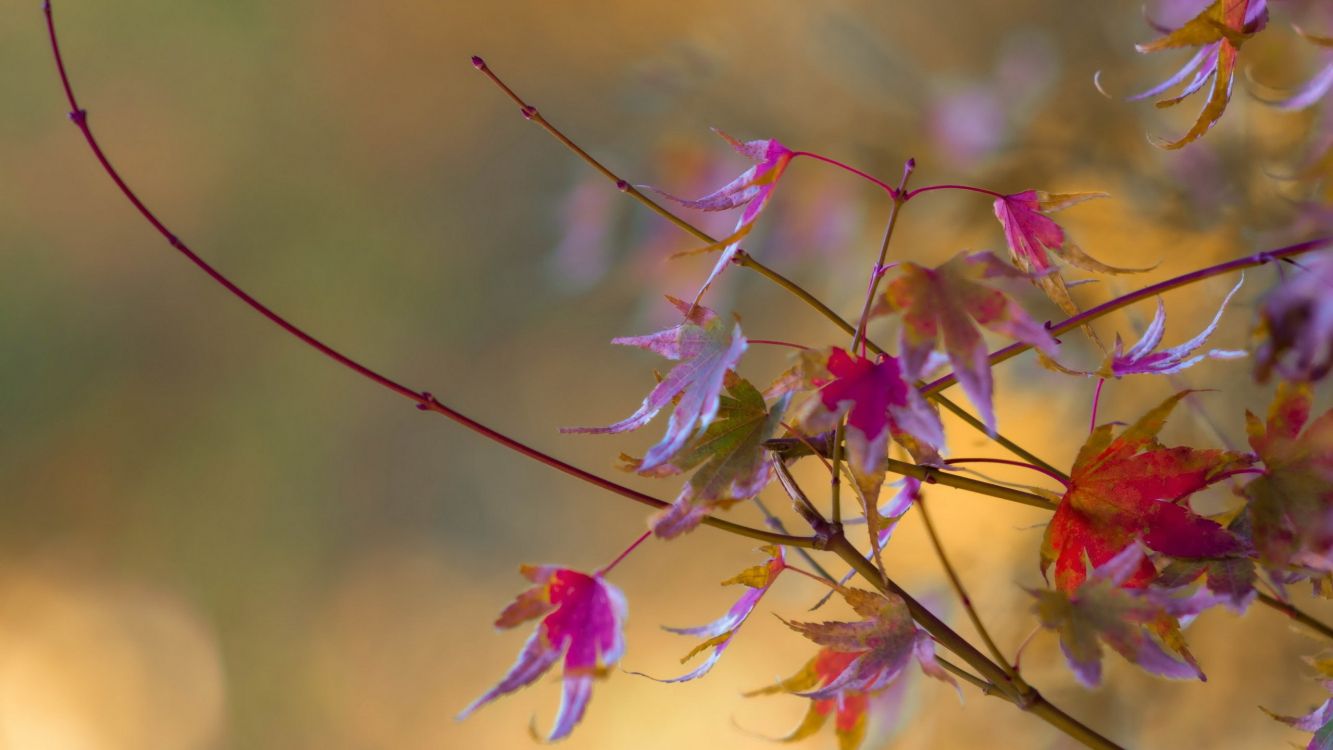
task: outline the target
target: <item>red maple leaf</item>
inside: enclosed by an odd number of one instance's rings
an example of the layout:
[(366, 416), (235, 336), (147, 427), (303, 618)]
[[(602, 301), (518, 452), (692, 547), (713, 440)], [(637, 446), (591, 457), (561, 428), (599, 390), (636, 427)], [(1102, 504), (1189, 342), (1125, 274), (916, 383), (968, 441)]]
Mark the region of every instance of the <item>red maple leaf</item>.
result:
[(462, 719), (489, 702), (533, 683), (564, 656), (562, 703), (547, 740), (554, 741), (567, 736), (582, 718), (589, 700), (594, 679), (605, 675), (609, 667), (618, 662), (624, 651), (623, 628), (627, 607), (623, 594), (599, 575), (589, 575), (565, 568), (526, 565), (521, 567), (522, 574), (537, 585), (517, 596), (495, 622), (497, 628), (508, 629), (541, 616), (546, 615), (524, 646), (517, 661), (500, 682), (462, 711), (457, 718)]
[[(1085, 580), (1088, 562), (1095, 567), (1107, 562), (1140, 537), (1149, 548), (1169, 556), (1183, 558), (1226, 557), (1240, 552), (1244, 545), (1215, 521), (1198, 516), (1188, 508), (1188, 496), (1250, 465), (1254, 460), (1248, 455), (1224, 450), (1161, 446), (1156, 438), (1173, 408), (1188, 391), (1170, 397), (1113, 438), (1113, 424), (1103, 424), (1091, 433), (1074, 462), (1068, 487), (1045, 533), (1041, 558), (1043, 575), (1054, 561), (1056, 588), (1070, 592)], [(1145, 587), (1157, 574), (1152, 562), (1144, 557), (1135, 573), (1123, 580), (1126, 587)]]

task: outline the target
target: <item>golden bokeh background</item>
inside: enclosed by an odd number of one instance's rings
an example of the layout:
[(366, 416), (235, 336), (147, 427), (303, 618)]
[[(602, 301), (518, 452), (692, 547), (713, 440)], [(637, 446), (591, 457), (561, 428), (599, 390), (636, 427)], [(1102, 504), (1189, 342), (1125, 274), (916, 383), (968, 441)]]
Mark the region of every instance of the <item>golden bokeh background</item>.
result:
[[(1108, 190), (1115, 198), (1073, 208), (1061, 220), (1088, 252), (1112, 264), (1161, 266), (1078, 290), (1085, 303), (1212, 262), (1306, 237), (1290, 185), (1270, 178), (1297, 147), (1309, 117), (1271, 113), (1239, 89), (1226, 119), (1196, 147), (1164, 154), (1143, 135), (1179, 133), (1191, 115), (1103, 98), (1091, 85), (1095, 70), (1118, 96), (1157, 82), (1187, 55), (1144, 60), (1131, 47), (1151, 35), (1133, 2), (763, 3), (448, 2), (62, 0), (55, 6), (73, 82), (110, 157), (167, 224), (240, 284), (335, 347), (518, 438), (597, 472), (655, 440), (661, 424), (622, 439), (559, 435), (559, 425), (611, 423), (632, 411), (661, 361), (606, 342), (665, 322), (664, 293), (689, 294), (712, 259), (665, 260), (692, 240), (622, 197), (516, 112), (467, 62), (478, 53), (578, 142), (628, 179), (699, 194), (745, 167), (707, 127), (824, 153), (894, 180), (909, 155), (919, 163), (914, 184), (964, 182), (1007, 190)], [(0, 316), (0, 749), (504, 748), (529, 746), (528, 722), (547, 728), (559, 697), (555, 677), (457, 722), (454, 715), (507, 669), (527, 633), (494, 634), (489, 622), (523, 585), (521, 561), (598, 568), (644, 529), (644, 510), (490, 444), (331, 364), (232, 299), (173, 253), (114, 190), (68, 122), (36, 1), (10, 6), (0, 30), (0, 252), (4, 260)], [(1024, 651), (1024, 671), (1056, 703), (1127, 746), (1270, 747), (1302, 739), (1256, 708), (1297, 714), (1323, 698), (1298, 659), (1321, 646), (1257, 607), (1243, 617), (1210, 611), (1187, 631), (1208, 683), (1165, 683), (1108, 655), (1106, 687), (1090, 692), (1076, 686), (1049, 634)], [(813, 650), (768, 613), (801, 618), (818, 587), (784, 578), (706, 680), (667, 686), (618, 672), (599, 687), (568, 748), (769, 747), (805, 710), (797, 697), (741, 699), (739, 693), (796, 670)], [(844, 312), (855, 314), (887, 208), (875, 189), (812, 161), (795, 164), (748, 247)], [(693, 642), (658, 629), (714, 619), (737, 595), (716, 582), (759, 560), (750, 543), (704, 529), (670, 544), (648, 543), (615, 572), (631, 606), (625, 669), (670, 677)], [(944, 540), (997, 640), (1011, 652), (1034, 626), (1023, 586), (1035, 586), (1042, 512), (940, 490), (929, 494)], [(1009, 705), (913, 677), (912, 706), (899, 732), (870, 747), (1071, 747), (1071, 742)], [(1065, 467), (1085, 435), (1092, 383), (1060, 378), (1023, 357), (996, 370), (1001, 430)], [(892, 257), (939, 262), (960, 249), (1002, 248), (988, 202), (977, 195), (940, 193), (914, 201), (902, 219)], [(1209, 362), (1188, 373), (1188, 384), (1225, 391), (1198, 396), (1168, 427), (1169, 440), (1215, 445), (1208, 421), (1238, 440), (1244, 408), (1264, 409), (1270, 391), (1250, 383), (1246, 362)], [(784, 294), (733, 268), (711, 303), (742, 316), (748, 335), (825, 345), (843, 338)], [(915, 519), (906, 520), (887, 554), (891, 574), (970, 635)], [(1315, 63), (1285, 28), (1245, 48), (1251, 76), (1281, 88), (1302, 81)], [(1209, 320), (1230, 278), (1169, 296), (1168, 345), (1185, 339)], [(1108, 383), (1103, 419), (1131, 419), (1174, 387), (1161, 380)], [(1276, 272), (1259, 268), (1238, 297), (1213, 345), (1245, 346), (1257, 300)], [(754, 346), (742, 371), (761, 382), (782, 366), (782, 352)], [(948, 423), (955, 455), (1000, 455), (963, 427)], [(1146, 304), (1105, 325), (1132, 338), (1153, 310)], [(671, 483), (624, 480), (669, 499)], [(1042, 317), (1060, 316), (1035, 295), (1024, 300)], [(720, 232), (734, 219), (704, 216), (700, 224)], [(830, 732), (802, 746), (834, 747)], [(1075, 340), (1070, 359), (1093, 363)], [(1333, 608), (1301, 600), (1329, 620)]]

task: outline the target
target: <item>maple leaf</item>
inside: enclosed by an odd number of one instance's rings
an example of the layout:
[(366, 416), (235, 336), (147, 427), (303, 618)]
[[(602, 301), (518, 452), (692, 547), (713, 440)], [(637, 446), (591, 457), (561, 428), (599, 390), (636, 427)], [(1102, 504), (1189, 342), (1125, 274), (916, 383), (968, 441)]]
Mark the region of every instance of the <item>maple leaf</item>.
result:
[(1113, 347), (1098, 371), (1082, 371), (1066, 368), (1050, 359), (1043, 359), (1044, 363), (1068, 374), (1117, 379), (1130, 374), (1174, 374), (1194, 365), (1206, 358), (1217, 359), (1232, 359), (1245, 356), (1247, 352), (1238, 350), (1213, 350), (1195, 355), (1215, 330), (1227, 305), (1244, 281), (1243, 277), (1225, 298), (1211, 323), (1199, 334), (1178, 346), (1156, 351), (1164, 335), (1166, 318), (1164, 305), (1159, 296), (1155, 316), (1138, 341), (1127, 350), (1118, 333)]
[(795, 154), (775, 139), (742, 142), (719, 130), (714, 129), (733, 149), (757, 163), (732, 181), (712, 193), (693, 200), (680, 198), (650, 186), (644, 186), (683, 206), (705, 211), (721, 211), (745, 206), (732, 235), (705, 247), (678, 253), (677, 256), (722, 249), (721, 256), (698, 293), (697, 301), (734, 257), (741, 241), (753, 228), (755, 222), (771, 196), (778, 181)]
[(833, 698), (848, 690), (864, 693), (874, 692), (890, 685), (914, 657), (925, 674), (958, 687), (952, 676), (939, 665), (935, 658), (934, 643), (928, 633), (916, 626), (904, 601), (896, 595), (887, 596), (859, 589), (840, 588), (839, 592), (862, 620), (855, 622), (838, 622), (808, 623), (783, 621), (791, 628), (817, 644), (847, 654), (856, 655), (834, 675), (818, 687), (797, 694), (817, 700)]
[(1291, 380), (1314, 381), (1321, 379), (1333, 369), (1333, 296), (1328, 291), (1333, 288), (1333, 251), (1325, 250), (1313, 255), (1302, 263), (1304, 271), (1288, 279), (1269, 294), (1261, 308), (1261, 330), (1268, 334), (1256, 353), (1257, 373), (1260, 380), (1266, 380), (1274, 369), (1283, 377)]
[(735, 366), (747, 346), (738, 323), (729, 326), (711, 310), (668, 297), (669, 301), (685, 315), (685, 320), (677, 326), (649, 335), (613, 339), (613, 343), (642, 348), (678, 362), (646, 397), (638, 410), (626, 419), (607, 427), (582, 427), (562, 428), (561, 432), (584, 433), (619, 433), (636, 429), (648, 423), (659, 411), (675, 400), (664, 437), (649, 450), (638, 467), (639, 471), (648, 471), (665, 463), (698, 431), (704, 430), (714, 419), (727, 372)]
[(844, 438), (848, 469), (852, 475), (873, 545), (884, 527), (884, 520), (878, 513), (878, 499), (886, 471), (887, 447), (890, 436), (910, 452), (919, 463), (942, 464), (938, 452), (943, 446), (943, 430), (938, 416), (927, 404), (913, 385), (919, 374), (904, 369), (897, 358), (884, 354), (874, 361), (833, 347), (823, 369), (831, 378), (812, 373), (810, 383), (819, 388), (818, 397), (806, 403), (800, 421), (806, 434), (816, 434), (836, 427), (843, 415), (847, 416)]
[[(1213, 596), (1238, 614), (1243, 613), (1258, 594), (1254, 586), (1257, 577), (1256, 565), (1249, 552), (1248, 547), (1243, 553), (1221, 558), (1192, 560), (1171, 560), (1151, 583), (1155, 587), (1166, 589), (1182, 589), (1200, 578), (1204, 580), (1203, 591)], [(1248, 518), (1242, 513), (1226, 528), (1239, 538), (1246, 541), (1250, 536), (1248, 530), (1239, 527), (1247, 525)]]
[(533, 683), (544, 674), (563, 656), (563, 685), (561, 706), (547, 739), (552, 742), (566, 737), (583, 716), (590, 697), (593, 680), (604, 675), (622, 656), (624, 649), (622, 630), (628, 606), (621, 591), (601, 577), (558, 567), (523, 565), (520, 572), (536, 585), (518, 596), (500, 615), (495, 623), (497, 628), (508, 629), (538, 617), (545, 616), (524, 646), (515, 664), (499, 682), (460, 713), (458, 718), (463, 719), (485, 704)]
[(1158, 108), (1174, 106), (1203, 88), (1211, 78), (1212, 84), (1204, 105), (1190, 129), (1176, 141), (1170, 141), (1150, 136), (1150, 141), (1160, 148), (1172, 150), (1181, 148), (1204, 134), (1220, 119), (1230, 100), (1240, 47), (1246, 40), (1263, 29), (1267, 21), (1267, 0), (1216, 0), (1196, 16), (1180, 27), (1149, 43), (1136, 45), (1138, 52), (1146, 54), (1183, 47), (1199, 47), (1198, 51), (1184, 66), (1162, 83), (1130, 98), (1136, 100), (1157, 96), (1193, 76), (1178, 95), (1154, 102)]
[(755, 497), (772, 478), (763, 443), (777, 432), (790, 396), (781, 396), (770, 409), (753, 385), (731, 372), (727, 372), (723, 379), (729, 395), (720, 396), (715, 419), (704, 431), (684, 446), (665, 463), (645, 470), (641, 461), (626, 457), (626, 469), (652, 476), (669, 476), (695, 470), (671, 507), (654, 517), (651, 527), (660, 538), (671, 538), (693, 529), (712, 509)]
[(1310, 417), (1311, 391), (1307, 384), (1279, 383), (1265, 423), (1247, 410), (1246, 417), (1250, 444), (1263, 464), (1263, 473), (1245, 485), (1242, 491), (1250, 501), (1247, 509), (1255, 545), (1261, 560), (1267, 567), (1279, 570), (1294, 567), (1327, 573), (1333, 571), (1333, 409), (1325, 413), (1302, 431)]
[(1128, 546), (1086, 574), (1077, 585), (1065, 590), (1028, 590), (1036, 599), (1034, 610), (1044, 628), (1058, 631), (1062, 650), (1077, 679), (1086, 686), (1095, 687), (1100, 683), (1102, 650), (1100, 642), (1104, 642), (1131, 662), (1152, 673), (1175, 679), (1206, 679), (1181, 639), (1174, 617), (1197, 613), (1199, 607), (1169, 609), (1153, 590), (1126, 588), (1138, 575), (1144, 564), (1150, 565), (1137, 541)]
[(846, 442), (849, 465), (862, 476), (882, 474), (890, 435), (919, 452), (918, 458), (938, 460), (937, 451), (943, 447), (943, 430), (937, 414), (929, 407), (912, 384), (917, 374), (904, 368), (900, 359), (884, 354), (875, 360), (851, 354), (841, 348), (832, 348), (825, 367), (831, 378), (815, 377), (814, 384), (819, 387), (818, 399), (811, 404), (804, 421), (813, 433), (832, 428), (843, 415), (847, 416)]
[(1100, 273), (1127, 273), (1140, 272), (1148, 269), (1123, 268), (1107, 265), (1084, 253), (1048, 215), (1090, 199), (1108, 197), (1106, 193), (1094, 192), (1052, 194), (1035, 190), (998, 197), (993, 204), (994, 212), (1001, 225), (1014, 262), (1019, 269), (1032, 275), (1042, 291), (1068, 315), (1077, 315), (1079, 310), (1070, 296), (1067, 285), (1052, 263), (1050, 253), (1079, 268)]
[[(1243, 551), (1243, 543), (1219, 524), (1192, 512), (1187, 503), (1188, 496), (1252, 464), (1252, 457), (1231, 451), (1162, 446), (1156, 438), (1173, 408), (1189, 391), (1183, 391), (1167, 399), (1113, 438), (1113, 423), (1096, 427), (1082, 447), (1071, 470), (1069, 485), (1045, 533), (1041, 556), (1042, 573), (1054, 562), (1056, 588), (1069, 592), (1082, 583), (1086, 574), (1085, 560), (1097, 567), (1107, 562), (1139, 536), (1149, 548), (1169, 556), (1185, 559), (1227, 557)], [(1142, 557), (1139, 570), (1125, 580), (1128, 587), (1146, 586), (1157, 574), (1151, 561)]]
[[(1308, 750), (1330, 750), (1333, 746), (1333, 698), (1329, 698), (1322, 704), (1303, 716), (1283, 716), (1261, 707), (1272, 718), (1302, 731), (1315, 733), (1307, 747)], [(1326, 658), (1306, 659), (1314, 666), (1325, 689), (1333, 692), (1333, 659)]]
[(750, 567), (733, 577), (722, 582), (722, 585), (744, 585), (746, 590), (732, 607), (720, 618), (703, 626), (682, 628), (665, 627), (667, 631), (678, 634), (706, 638), (680, 660), (683, 664), (709, 648), (714, 650), (700, 667), (684, 675), (675, 678), (657, 681), (671, 683), (689, 681), (706, 675), (718, 661), (738, 630), (742, 626), (786, 566), (784, 555), (781, 546), (768, 546), (760, 548), (771, 556), (765, 564)]
[(994, 432), (995, 420), (992, 404), (993, 385), (988, 350), (977, 324), (1035, 347), (1050, 355), (1057, 344), (1043, 326), (1033, 321), (1019, 305), (989, 283), (1030, 279), (987, 252), (961, 253), (934, 270), (910, 262), (899, 266), (898, 276), (889, 283), (874, 313), (896, 312), (902, 315), (900, 357), (906, 370), (919, 373), (925, 370), (928, 358), (942, 339), (944, 349), (963, 388), (979, 411), (988, 429)]
[[(840, 691), (835, 697), (812, 699), (805, 715), (795, 729), (777, 741), (787, 743), (799, 741), (819, 731), (827, 721), (830, 715), (834, 716), (835, 730), (840, 750), (855, 750), (862, 745), (867, 734), (868, 718), (873, 701), (887, 697), (892, 705), (901, 702), (901, 695), (890, 696), (893, 686), (875, 693), (867, 693), (851, 690)], [(820, 649), (797, 673), (773, 685), (745, 693), (746, 697), (779, 693), (802, 695), (834, 680), (857, 658), (857, 654), (826, 647)], [(881, 705), (876, 707), (883, 709), (886, 701), (880, 700)]]

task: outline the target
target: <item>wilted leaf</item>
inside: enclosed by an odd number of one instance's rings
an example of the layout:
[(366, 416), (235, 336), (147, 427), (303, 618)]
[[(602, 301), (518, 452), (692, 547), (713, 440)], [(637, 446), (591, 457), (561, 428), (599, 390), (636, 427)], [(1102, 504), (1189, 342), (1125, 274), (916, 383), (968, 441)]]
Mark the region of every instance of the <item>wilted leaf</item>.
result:
[(819, 623), (783, 622), (817, 644), (842, 652), (856, 655), (840, 672), (816, 689), (797, 693), (815, 699), (835, 698), (841, 691), (873, 692), (885, 687), (896, 678), (914, 657), (926, 674), (958, 687), (955, 679), (936, 662), (933, 639), (914, 623), (905, 603), (900, 597), (883, 595), (858, 589), (841, 588), (839, 592), (862, 620), (855, 622), (827, 622)]
[(1136, 100), (1160, 95), (1193, 75), (1178, 95), (1155, 102), (1158, 108), (1174, 106), (1203, 88), (1211, 78), (1212, 83), (1204, 105), (1190, 129), (1179, 139), (1172, 141), (1151, 137), (1151, 141), (1160, 148), (1172, 150), (1181, 148), (1207, 132), (1223, 114), (1230, 100), (1239, 50), (1242, 44), (1267, 24), (1267, 0), (1216, 0), (1187, 23), (1151, 43), (1136, 45), (1138, 51), (1144, 54), (1185, 47), (1199, 47), (1198, 51), (1183, 67), (1161, 84), (1130, 98)]
[(728, 184), (710, 194), (694, 200), (683, 199), (649, 186), (644, 186), (684, 206), (706, 211), (719, 211), (746, 206), (732, 234), (716, 243), (683, 254), (722, 250), (721, 256), (696, 297), (697, 301), (734, 257), (740, 241), (751, 231), (757, 218), (771, 196), (779, 179), (794, 156), (793, 152), (774, 139), (742, 142), (716, 129), (716, 133), (725, 140), (738, 152), (757, 163)]
[(702, 626), (686, 628), (663, 628), (673, 633), (706, 638), (680, 661), (685, 662), (707, 649), (714, 650), (707, 660), (696, 669), (679, 677), (658, 681), (671, 683), (688, 681), (704, 676), (717, 662), (736, 634), (786, 566), (782, 548), (775, 545), (762, 548), (771, 556), (767, 563), (749, 568), (721, 583), (725, 585), (744, 585), (746, 589), (739, 599), (721, 618)]
[(1049, 252), (1078, 268), (1101, 273), (1124, 273), (1139, 272), (1147, 269), (1121, 268), (1105, 264), (1084, 253), (1048, 215), (1086, 200), (1107, 197), (1105, 193), (1091, 192), (1064, 194), (1050, 194), (1043, 191), (1030, 190), (997, 198), (993, 203), (994, 212), (1003, 229), (1009, 249), (1018, 268), (1034, 277), (1036, 283), (1063, 311), (1072, 316), (1080, 312), (1070, 296), (1066, 282), (1052, 263)]

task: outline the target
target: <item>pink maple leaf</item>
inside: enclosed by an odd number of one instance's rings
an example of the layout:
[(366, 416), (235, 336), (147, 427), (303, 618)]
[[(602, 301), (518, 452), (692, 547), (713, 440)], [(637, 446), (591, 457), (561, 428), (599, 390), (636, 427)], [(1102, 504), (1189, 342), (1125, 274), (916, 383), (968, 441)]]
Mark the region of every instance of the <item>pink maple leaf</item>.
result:
[(742, 142), (719, 130), (713, 130), (738, 152), (756, 163), (732, 181), (712, 193), (693, 200), (680, 198), (650, 186), (644, 186), (683, 206), (705, 211), (721, 211), (746, 206), (731, 235), (711, 245), (683, 253), (687, 254), (722, 249), (721, 256), (700, 290), (696, 299), (700, 298), (734, 257), (741, 241), (752, 229), (756, 220), (770, 198), (780, 177), (796, 154), (775, 139)]
[(701, 637), (706, 639), (688, 653), (681, 661), (687, 661), (710, 647), (714, 651), (702, 665), (687, 674), (675, 678), (658, 681), (672, 683), (689, 681), (703, 676), (709, 672), (729, 645), (736, 633), (753, 611), (786, 566), (782, 548), (776, 545), (762, 548), (770, 554), (770, 560), (764, 564), (749, 568), (721, 583), (725, 585), (741, 584), (747, 587), (739, 599), (723, 616), (712, 622), (698, 627), (677, 628), (665, 627), (667, 631), (681, 635)]
[(1244, 350), (1210, 350), (1201, 354), (1194, 354), (1201, 348), (1216, 329), (1228, 303), (1244, 282), (1243, 277), (1225, 298), (1211, 323), (1196, 336), (1174, 347), (1157, 350), (1165, 333), (1166, 314), (1164, 305), (1160, 298), (1154, 318), (1136, 343), (1127, 350), (1121, 337), (1117, 334), (1114, 345), (1100, 369), (1096, 371), (1083, 371), (1068, 369), (1050, 360), (1043, 361), (1068, 374), (1114, 378), (1135, 374), (1174, 374), (1194, 365), (1206, 358), (1217, 359), (1232, 359), (1247, 356)]
[(619, 433), (636, 429), (646, 424), (675, 398), (676, 404), (670, 415), (665, 436), (646, 453), (636, 470), (646, 473), (667, 462), (693, 435), (706, 429), (716, 416), (727, 372), (736, 365), (747, 345), (738, 324), (728, 325), (711, 310), (667, 297), (686, 317), (683, 322), (671, 328), (644, 336), (617, 338), (612, 343), (639, 347), (680, 363), (671, 370), (646, 397), (637, 411), (626, 419), (606, 427), (582, 427), (562, 428), (562, 432), (589, 433)]
[(993, 204), (993, 210), (1000, 223), (1015, 264), (1019, 269), (1033, 275), (1037, 284), (1062, 310), (1071, 315), (1080, 312), (1071, 299), (1066, 283), (1056, 270), (1050, 257), (1052, 253), (1070, 264), (1085, 270), (1102, 273), (1132, 273), (1147, 269), (1122, 268), (1105, 264), (1086, 254), (1070, 239), (1064, 229), (1047, 215), (1091, 199), (1107, 197), (1106, 193), (1092, 192), (1052, 194), (1034, 189), (997, 198)]
[(581, 719), (590, 698), (593, 680), (606, 674), (607, 669), (619, 661), (624, 651), (623, 626), (627, 613), (627, 604), (620, 590), (600, 577), (553, 566), (525, 566), (520, 567), (522, 574), (537, 585), (519, 595), (494, 622), (497, 628), (510, 629), (524, 622), (546, 615), (525, 644), (516, 663), (499, 682), (460, 713), (458, 718), (463, 719), (485, 704), (533, 683), (564, 656), (562, 702), (547, 741), (555, 741), (566, 737)]
[(938, 416), (926, 403), (912, 384), (916, 374), (904, 372), (899, 359), (886, 354), (875, 360), (851, 354), (835, 347), (829, 356), (827, 369), (832, 378), (825, 381), (816, 380), (815, 384), (821, 386), (818, 404), (807, 421), (817, 430), (828, 429), (845, 413), (847, 417), (846, 439), (849, 462), (854, 470), (867, 477), (881, 472), (890, 434), (921, 453), (918, 459), (938, 461), (937, 453), (943, 446), (943, 431)]

